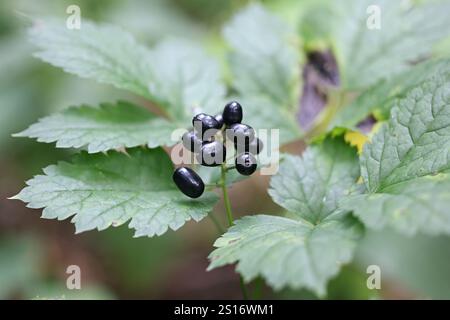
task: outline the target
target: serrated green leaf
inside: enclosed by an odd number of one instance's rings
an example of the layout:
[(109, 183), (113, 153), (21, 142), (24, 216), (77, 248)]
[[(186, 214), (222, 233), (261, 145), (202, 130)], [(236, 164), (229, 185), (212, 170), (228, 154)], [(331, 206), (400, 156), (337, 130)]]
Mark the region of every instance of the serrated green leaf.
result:
[(72, 107), (61, 112), (42, 119), (25, 130), (13, 136), (36, 138), (40, 142), (57, 142), (56, 146), (60, 148), (80, 148), (86, 146), (89, 153), (103, 152), (112, 149), (129, 148), (141, 145), (147, 145), (151, 148), (163, 145), (171, 146), (176, 142), (171, 139), (172, 132), (177, 128), (175, 124), (154, 115), (145, 109), (126, 102), (119, 102), (115, 104), (103, 104), (98, 108), (88, 106)]
[(306, 287), (314, 291), (321, 296), (325, 295), (326, 284), (329, 279), (338, 273), (341, 265), (350, 261), (357, 240), (360, 236), (362, 231), (360, 224), (348, 215), (345, 219), (327, 219), (315, 226), (304, 221), (265, 215), (246, 216), (239, 220), (220, 238), (213, 245), (218, 248), (210, 254), (211, 263), (208, 270), (228, 264), (238, 262), (237, 271), (242, 274), (246, 281), (250, 281), (259, 275), (263, 276), (270, 285), (277, 289), (287, 286), (294, 288)]
[(30, 40), (42, 50), (34, 55), (55, 66), (63, 68), (67, 72), (72, 73), (84, 78), (92, 78), (103, 83), (111, 84), (115, 86), (149, 98), (148, 86), (152, 72), (150, 68), (151, 54), (147, 48), (138, 44), (132, 36), (120, 28), (109, 25), (98, 26), (84, 19), (81, 29), (68, 30), (65, 20), (48, 19), (35, 21), (33, 26), (29, 31)]
[(137, 43), (132, 36), (119, 28), (107, 25), (97, 25), (84, 19), (80, 30), (70, 30), (66, 28), (64, 21), (60, 20), (37, 21), (30, 31), (30, 39), (42, 50), (35, 55), (43, 60), (68, 72), (86, 78), (91, 78), (103, 83), (111, 84), (118, 88), (127, 90), (145, 97), (167, 112), (172, 119), (180, 122), (191, 117), (195, 108), (201, 108), (210, 109), (214, 107), (222, 106), (224, 92), (224, 88), (220, 81), (220, 73), (216, 62), (207, 57), (203, 51), (189, 42), (173, 39), (162, 42), (151, 50)]
[(26, 202), (30, 208), (44, 208), (42, 218), (63, 220), (73, 215), (72, 221), (75, 225), (77, 233), (94, 229), (103, 230), (111, 226), (119, 226), (131, 219), (129, 226), (136, 230), (135, 236), (148, 236), (161, 235), (169, 229), (177, 230), (187, 221), (191, 219), (198, 221), (205, 217), (215, 204), (218, 198), (216, 194), (207, 191), (199, 200), (193, 200), (186, 197), (177, 189), (171, 178), (173, 170), (169, 157), (162, 149), (144, 149), (137, 148), (128, 150), (128, 155), (116, 152), (110, 152), (106, 154), (89, 154), (83, 152), (75, 157), (71, 163), (62, 162), (44, 169), (44, 175), (39, 175), (28, 181), (27, 186), (15, 198)]
[(240, 12), (225, 26), (223, 33), (225, 38), (232, 49), (230, 56), (230, 63), (233, 79), (233, 87), (243, 95), (267, 97), (278, 106), (289, 107), (297, 98), (299, 77), (299, 56), (293, 45), (288, 42), (295, 39), (295, 33), (280, 19), (267, 11), (260, 5), (252, 4)]
[(450, 175), (441, 174), (436, 176), (427, 176), (395, 184), (385, 189), (380, 193), (372, 193), (352, 196), (342, 201), (341, 206), (356, 213), (366, 225), (374, 229), (381, 229), (388, 226), (393, 228), (404, 234), (413, 235), (420, 231), (424, 233), (436, 235), (442, 233), (450, 234), (450, 215), (448, 209), (450, 202)]
[(354, 127), (375, 111), (377, 111), (377, 116), (381, 116), (385, 119), (388, 119), (392, 107), (396, 99), (404, 96), (410, 89), (431, 78), (437, 75), (450, 72), (450, 59), (444, 59), (442, 60), (432, 60), (417, 65), (387, 80), (382, 80), (364, 92), (350, 104), (343, 109), (336, 117), (333, 121), (330, 127), (339, 126), (350, 127)]
[(413, 89), (404, 98), (397, 101), (392, 111), (390, 121), (380, 129), (369, 144), (365, 145), (361, 158), (361, 172), (369, 192), (378, 192), (391, 185), (423, 176), (438, 173), (450, 168), (450, 72), (446, 75), (435, 77)]
[(237, 271), (241, 273), (247, 282), (259, 275), (263, 276), (271, 286), (277, 289), (287, 286), (295, 288), (305, 287), (311, 289), (321, 296), (325, 294), (326, 282), (338, 272), (341, 264), (350, 261), (357, 239), (362, 233), (361, 225), (353, 218), (337, 207), (338, 201), (346, 195), (359, 177), (358, 159), (355, 149), (346, 144), (341, 137), (327, 137), (322, 143), (311, 146), (305, 153), (303, 158), (285, 155), (279, 171), (272, 179), (269, 192), (275, 202), (287, 209), (289, 218), (261, 215), (246, 217), (238, 221), (229, 231), (216, 241), (215, 246), (219, 248), (212, 252), (210, 269), (237, 262)]
[[(373, 0), (354, 0), (336, 1), (330, 0), (325, 2), (322, 11), (329, 19), (321, 19), (328, 24), (328, 38), (331, 42), (339, 65), (342, 86), (348, 89), (358, 89), (365, 88), (377, 82), (381, 79), (389, 77), (410, 68), (411, 63), (427, 57), (432, 53), (433, 45), (448, 35), (450, 22), (447, 16), (450, 6), (448, 2), (415, 3), (411, 1)], [(380, 29), (369, 28), (366, 22), (371, 22), (374, 15), (373, 5), (380, 9)], [(320, 10), (316, 6), (311, 10)]]
[(373, 137), (372, 142), (365, 145), (361, 158), (361, 170), (368, 194), (350, 196), (342, 201), (341, 207), (353, 211), (368, 227), (379, 228), (387, 225), (407, 234), (413, 234), (419, 231), (432, 234), (450, 232), (450, 218), (447, 208), (450, 203), (449, 180), (446, 173), (450, 168), (450, 74), (443, 76), (437, 76), (411, 90), (404, 99), (398, 100), (392, 110), (391, 120)]
[(271, 179), (269, 193), (276, 203), (300, 217), (312, 223), (317, 223), (336, 211), (338, 199), (347, 194), (360, 175), (356, 150), (345, 143), (341, 137), (325, 139), (322, 143), (311, 146), (304, 153), (302, 158), (286, 155), (280, 166), (278, 174)]

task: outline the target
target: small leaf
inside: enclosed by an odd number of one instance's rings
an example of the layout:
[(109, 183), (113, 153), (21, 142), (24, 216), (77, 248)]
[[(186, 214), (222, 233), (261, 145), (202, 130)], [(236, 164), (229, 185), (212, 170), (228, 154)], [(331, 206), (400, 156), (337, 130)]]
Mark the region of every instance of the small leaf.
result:
[(169, 229), (177, 230), (187, 221), (191, 219), (198, 221), (205, 217), (212, 209), (218, 198), (216, 194), (207, 191), (199, 200), (194, 200), (184, 197), (172, 181), (173, 168), (167, 155), (162, 149), (146, 149), (137, 148), (128, 150), (128, 155), (116, 152), (110, 152), (106, 154), (88, 154), (84, 152), (75, 156), (72, 163), (61, 162), (57, 165), (52, 165), (44, 169), (44, 175), (39, 175), (28, 181), (27, 186), (13, 199), (19, 199), (28, 203), (29, 208), (44, 208), (42, 218), (63, 220), (71, 216), (77, 233), (94, 229), (103, 230), (111, 226), (119, 226), (131, 219), (130, 226), (136, 230), (135, 236), (148, 236), (161, 235)]
[(289, 218), (261, 215), (249, 216), (237, 221), (214, 245), (218, 248), (211, 253), (209, 270), (223, 265), (237, 262), (237, 271), (241, 273), (246, 281), (250, 281), (259, 275), (263, 276), (271, 286), (277, 289), (287, 286), (294, 288), (309, 288), (323, 297), (328, 280), (338, 273), (341, 264), (349, 262), (358, 239), (362, 234), (361, 224), (337, 206), (339, 200), (346, 195), (359, 177), (358, 161), (356, 150), (345, 143), (341, 136), (333, 138), (329, 137), (308, 149), (302, 158), (286, 155), (277, 175), (272, 178), (270, 193), (275, 202), (287, 209)]
[(357, 150), (346, 144), (340, 136), (335, 138), (327, 138), (321, 143), (311, 146), (305, 151), (302, 158), (286, 155), (284, 160), (280, 166), (278, 174), (271, 179), (269, 193), (274, 201), (286, 209), (296, 214), (301, 218), (313, 223), (318, 222), (337, 210), (337, 200), (349, 192), (350, 188), (355, 184), (360, 174), (358, 166)]
[(243, 275), (244, 279), (248, 282), (260, 275), (264, 277), (269, 285), (277, 289), (287, 286), (294, 288), (308, 288), (314, 291), (321, 297), (325, 294), (326, 284), (329, 279), (338, 273), (341, 265), (350, 261), (358, 239), (362, 232), (361, 226), (356, 220), (349, 216), (344, 219), (331, 219), (331, 216), (317, 225), (313, 225), (301, 220), (296, 220), (280, 217), (264, 215), (246, 216), (235, 222), (234, 226), (213, 244), (217, 249), (210, 254), (211, 263), (208, 270), (237, 262), (237, 271)]
[(177, 127), (166, 120), (158, 117), (145, 109), (126, 102), (119, 102), (115, 104), (103, 104), (98, 108), (86, 106), (72, 107), (61, 112), (42, 119), (25, 130), (14, 136), (36, 138), (41, 142), (57, 142), (56, 146), (60, 148), (79, 148), (87, 146), (89, 153), (103, 152), (111, 149), (128, 148), (146, 144), (151, 148), (163, 145), (171, 146), (176, 143), (171, 138), (171, 134)]
[(361, 158), (361, 171), (368, 194), (352, 195), (342, 201), (341, 208), (352, 211), (370, 228), (380, 228), (387, 225), (407, 234), (413, 234), (419, 231), (432, 234), (443, 233), (450, 233), (450, 216), (447, 209), (450, 204), (449, 177), (445, 174), (450, 168), (450, 73), (444, 76), (436, 76), (408, 92), (405, 98), (398, 100), (392, 110), (392, 118), (374, 136), (371, 143), (365, 145)]

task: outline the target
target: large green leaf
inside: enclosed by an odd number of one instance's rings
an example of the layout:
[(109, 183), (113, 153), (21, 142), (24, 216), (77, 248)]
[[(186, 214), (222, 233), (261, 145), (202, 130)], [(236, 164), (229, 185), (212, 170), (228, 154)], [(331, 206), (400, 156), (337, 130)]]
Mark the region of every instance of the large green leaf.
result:
[(450, 234), (450, 216), (448, 209), (450, 202), (450, 176), (447, 174), (442, 174), (435, 176), (427, 176), (395, 184), (385, 189), (379, 193), (372, 193), (359, 195), (355, 195), (342, 201), (342, 206), (349, 210), (353, 210), (362, 220), (367, 225), (374, 229), (381, 229), (387, 226), (394, 228), (404, 234), (412, 235), (420, 231), (429, 234), (438, 234), (443, 233)]
[(136, 230), (135, 236), (151, 236), (164, 234), (169, 228), (175, 230), (181, 227), (187, 221), (191, 219), (198, 221), (205, 217), (214, 205), (218, 198), (214, 193), (207, 192), (198, 200), (193, 200), (186, 197), (176, 188), (171, 178), (173, 168), (167, 155), (162, 149), (145, 149), (135, 148), (128, 151), (128, 155), (116, 152), (110, 152), (106, 154), (88, 154), (84, 152), (76, 156), (71, 163), (62, 162), (44, 169), (44, 175), (39, 175), (28, 181), (27, 186), (14, 198), (27, 202), (29, 208), (44, 208), (42, 218), (63, 220), (71, 216), (77, 232), (94, 229), (103, 230), (111, 226), (119, 226), (131, 219), (130, 226)]
[(295, 156), (286, 155), (279, 169), (279, 173), (271, 179), (269, 193), (275, 202), (302, 218), (312, 223), (318, 223), (337, 209), (337, 200), (349, 192), (350, 188), (354, 185), (360, 175), (356, 150), (348, 146), (341, 137), (327, 139), (321, 144), (314, 145), (305, 151), (302, 158)]
[(57, 142), (55, 146), (63, 148), (73, 147), (78, 148), (86, 146), (89, 153), (102, 152), (112, 149), (127, 148), (143, 145), (147, 145), (152, 148), (162, 145), (172, 145), (176, 142), (171, 140), (171, 135), (176, 126), (164, 119), (157, 117), (145, 109), (126, 102), (119, 102), (115, 104), (102, 104), (99, 109), (87, 106), (69, 108), (61, 112), (42, 119), (25, 130), (14, 136), (36, 138), (41, 142)]
[(325, 293), (326, 284), (329, 279), (338, 273), (341, 265), (351, 260), (353, 250), (362, 231), (360, 224), (354, 219), (348, 215), (345, 219), (326, 219), (316, 226), (305, 221), (265, 215), (256, 215), (242, 218), (221, 237), (213, 245), (218, 248), (210, 254), (211, 263), (208, 270), (228, 264), (238, 262), (237, 271), (242, 274), (246, 281), (250, 281), (259, 275), (263, 276), (270, 285), (277, 289), (287, 286), (294, 288), (304, 287), (312, 290), (322, 297)]
[(410, 89), (431, 78), (437, 75), (450, 72), (450, 59), (444, 59), (442, 60), (432, 60), (417, 65), (387, 80), (380, 81), (369, 89), (365, 91), (339, 113), (333, 121), (330, 127), (340, 126), (347, 127), (354, 127), (360, 122), (373, 113), (376, 112), (377, 117), (381, 117), (385, 119), (389, 118), (390, 111), (395, 102), (395, 99), (403, 97)]
[(368, 195), (354, 195), (342, 201), (342, 207), (348, 210), (353, 210), (369, 227), (378, 228), (388, 225), (407, 234), (412, 234), (418, 231), (432, 234), (445, 232), (450, 233), (450, 216), (447, 209), (450, 202), (450, 179), (446, 173), (450, 168), (450, 74), (443, 76), (437, 76), (411, 90), (404, 99), (398, 100), (392, 111), (392, 117), (364, 148), (361, 158), (361, 169)]
[[(351, 0), (337, 1), (329, 0), (321, 2), (326, 5), (312, 8), (313, 14), (318, 15), (313, 11), (322, 10), (328, 19), (322, 17), (321, 21), (328, 24), (327, 35), (332, 45), (339, 64), (343, 88), (352, 89), (358, 89), (368, 87), (381, 79), (389, 77), (411, 67), (411, 63), (429, 55), (432, 51), (433, 45), (448, 35), (450, 26), (450, 21), (446, 15), (450, 8), (450, 3), (440, 1), (418, 3), (401, 1), (383, 0)], [(367, 23), (373, 11), (367, 11), (369, 7), (376, 5), (380, 10), (380, 29), (374, 29), (368, 28)]]
[(238, 100), (243, 101), (244, 113), (244, 121), (257, 128), (272, 129), (280, 129), (280, 143), (291, 141), (300, 136), (300, 132), (295, 120), (299, 98), (300, 80), (300, 59), (298, 51), (295, 47), (296, 36), (289, 26), (276, 16), (269, 12), (260, 5), (252, 4), (240, 11), (223, 29), (224, 36), (231, 49), (228, 60), (231, 71), (231, 85), (238, 93)]
[(295, 288), (305, 287), (314, 291), (319, 295), (324, 296), (327, 281), (338, 273), (341, 264), (349, 262), (358, 239), (362, 233), (361, 225), (352, 217), (337, 207), (338, 201), (346, 194), (359, 177), (356, 151), (344, 143), (340, 137), (326, 139), (322, 144), (313, 145), (305, 154), (303, 158), (286, 156), (280, 167), (279, 173), (272, 178), (270, 193), (275, 201), (289, 211), (287, 218), (263, 215), (249, 216), (237, 221), (214, 245), (219, 248), (211, 253), (211, 269), (227, 264), (238, 262), (237, 271), (241, 273), (247, 282), (259, 275), (263, 276), (271, 286), (277, 289), (287, 286)]
[(36, 56), (49, 63), (81, 77), (94, 79), (100, 82), (111, 84), (118, 88), (128, 90), (134, 93), (145, 97), (164, 109), (173, 120), (184, 120), (191, 116), (195, 108), (209, 108), (222, 104), (224, 89), (220, 82), (220, 73), (216, 62), (207, 57), (201, 49), (186, 41), (171, 39), (161, 43), (151, 50), (137, 43), (132, 36), (119, 28), (107, 25), (96, 25), (84, 19), (80, 30), (68, 30), (63, 20), (47, 20), (36, 22), (30, 30), (30, 40), (41, 49)]
[(450, 73), (444, 76), (438, 76), (426, 82), (411, 90), (404, 98), (397, 101), (392, 113), (390, 121), (380, 129), (369, 144), (365, 145), (361, 158), (361, 172), (369, 192), (376, 192), (397, 183), (413, 179), (417, 177), (434, 174), (450, 168)]

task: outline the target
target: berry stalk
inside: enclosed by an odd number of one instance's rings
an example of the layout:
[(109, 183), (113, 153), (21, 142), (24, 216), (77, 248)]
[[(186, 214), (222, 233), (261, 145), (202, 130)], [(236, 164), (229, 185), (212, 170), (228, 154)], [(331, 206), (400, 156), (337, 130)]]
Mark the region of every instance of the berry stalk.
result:
[[(221, 178), (220, 183), (223, 195), (223, 198), (226, 212), (230, 228), (233, 225), (234, 221), (231, 207), (231, 203), (228, 194), (227, 186), (226, 181), (226, 174), (227, 170), (226, 165), (224, 162), (221, 166)], [(242, 276), (239, 275), (239, 280), (242, 293), (244, 299), (248, 301), (248, 296), (246, 287), (244, 282)]]

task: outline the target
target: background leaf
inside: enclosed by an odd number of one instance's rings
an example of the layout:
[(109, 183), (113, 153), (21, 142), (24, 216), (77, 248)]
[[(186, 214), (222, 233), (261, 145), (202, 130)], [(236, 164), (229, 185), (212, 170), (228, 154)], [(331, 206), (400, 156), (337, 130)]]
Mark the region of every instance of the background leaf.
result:
[[(320, 17), (320, 21), (327, 24), (328, 32), (324, 32), (325, 26), (321, 26), (319, 34), (330, 43), (338, 61), (343, 88), (352, 90), (365, 88), (384, 78), (388, 78), (411, 67), (411, 63), (418, 61), (430, 55), (433, 49), (433, 45), (448, 35), (450, 24), (446, 13), (450, 8), (448, 3), (436, 1), (419, 3), (383, 0), (347, 0), (339, 2), (331, 1), (320, 1), (320, 5), (314, 6), (304, 16), (314, 15)], [(381, 29), (368, 29), (367, 21), (373, 11), (367, 12), (368, 7), (374, 5), (378, 6), (380, 10)], [(316, 12), (321, 10), (321, 14)]]
[(157, 117), (145, 109), (126, 102), (119, 102), (115, 104), (103, 104), (98, 108), (88, 106), (72, 107), (61, 112), (42, 119), (38, 122), (14, 136), (36, 138), (41, 142), (57, 142), (56, 146), (62, 148), (80, 148), (86, 146), (89, 153), (103, 152), (111, 149), (128, 148), (143, 145), (147, 145), (152, 148), (162, 145), (172, 145), (176, 142), (171, 139), (172, 131), (176, 129), (175, 125), (162, 118)]
[(437, 75), (450, 72), (450, 59), (443, 59), (441, 60), (431, 60), (417, 65), (387, 80), (382, 80), (367, 90), (365, 91), (339, 113), (337, 114), (330, 127), (339, 126), (354, 128), (361, 121), (375, 112), (377, 118), (388, 119), (392, 107), (395, 103), (396, 99), (404, 97), (409, 90)]
[(172, 181), (171, 177), (173, 169), (168, 156), (163, 150), (158, 148), (149, 150), (137, 149), (128, 150), (129, 156), (115, 152), (111, 152), (106, 155), (100, 154), (90, 155), (83, 153), (75, 157), (72, 164), (62, 162), (44, 169), (45, 175), (39, 175), (27, 182), (27, 186), (15, 198), (27, 202), (30, 208), (44, 208), (42, 218), (56, 219), (62, 220), (74, 215), (72, 219), (78, 232), (94, 229), (103, 230), (111, 226), (118, 226), (131, 219), (130, 226), (136, 230), (135, 236), (151, 236), (164, 234), (169, 228), (176, 230), (182, 226), (185, 222), (191, 219), (198, 221), (205, 217), (214, 205), (218, 198), (214, 193), (206, 192), (200, 200), (193, 200), (183, 196)]
[(128, 90), (136, 94), (149, 98), (148, 85), (152, 74), (149, 64), (151, 60), (150, 51), (145, 47), (138, 44), (132, 36), (120, 28), (109, 25), (98, 26), (83, 19), (82, 29), (71, 30), (67, 28), (64, 20), (47, 19), (35, 21), (33, 26), (29, 31), (30, 40), (42, 50), (34, 54), (44, 61), (84, 78), (92, 78), (100, 82), (111, 84), (118, 88)]
[(253, 126), (268, 129), (276, 128), (280, 130), (281, 144), (299, 137), (300, 133), (298, 128), (295, 124), (295, 114), (299, 100), (300, 78), (300, 56), (295, 47), (296, 36), (292, 29), (280, 19), (259, 5), (253, 4), (240, 11), (224, 28), (223, 33), (225, 38), (231, 49), (228, 60), (231, 71), (231, 85), (238, 93), (237, 99), (243, 102), (244, 112), (244, 120)]
[(186, 41), (172, 39), (161, 42), (152, 50), (138, 44), (132, 36), (119, 28), (107, 25), (99, 25), (83, 20), (82, 28), (78, 30), (70, 30), (66, 28), (64, 21), (54, 20), (36, 21), (30, 32), (30, 38), (41, 50), (35, 56), (49, 63), (84, 78), (91, 78), (97, 81), (113, 85), (118, 88), (127, 90), (147, 98), (167, 113), (172, 120), (181, 121), (191, 118), (195, 108), (203, 108), (207, 110), (213, 108), (222, 108), (223, 102), (224, 88), (220, 82), (220, 73), (216, 62), (207, 57), (200, 48)]

